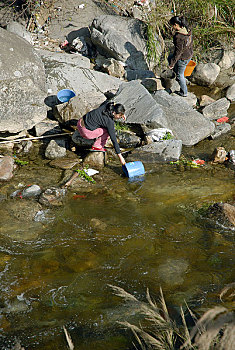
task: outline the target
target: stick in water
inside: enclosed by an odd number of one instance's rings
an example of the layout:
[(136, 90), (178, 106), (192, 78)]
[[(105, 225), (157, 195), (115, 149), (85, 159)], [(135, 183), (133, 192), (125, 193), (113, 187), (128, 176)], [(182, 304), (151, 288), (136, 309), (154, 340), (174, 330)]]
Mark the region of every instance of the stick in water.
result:
[(74, 347), (71, 337), (64, 326), (63, 327), (63, 328), (67, 342), (70, 350), (74, 350)]

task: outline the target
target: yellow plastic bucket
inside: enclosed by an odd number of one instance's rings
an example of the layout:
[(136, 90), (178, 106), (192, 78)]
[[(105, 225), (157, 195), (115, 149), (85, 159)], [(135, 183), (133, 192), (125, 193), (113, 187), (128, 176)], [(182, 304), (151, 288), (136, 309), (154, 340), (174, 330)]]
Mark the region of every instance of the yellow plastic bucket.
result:
[(196, 62), (195, 62), (191, 60), (190, 61), (187, 65), (184, 73), (184, 76), (187, 77), (191, 75), (196, 65)]

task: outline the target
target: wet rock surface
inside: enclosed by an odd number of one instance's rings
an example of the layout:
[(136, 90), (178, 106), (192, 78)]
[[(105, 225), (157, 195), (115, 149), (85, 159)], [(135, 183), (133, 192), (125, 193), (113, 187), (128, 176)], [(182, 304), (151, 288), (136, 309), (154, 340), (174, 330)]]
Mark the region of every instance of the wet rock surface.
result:
[(208, 208), (208, 217), (214, 219), (216, 224), (217, 222), (225, 227), (235, 228), (235, 206), (231, 204), (227, 203), (216, 203), (214, 204)]
[(48, 145), (45, 151), (45, 158), (53, 160), (51, 159), (61, 158), (65, 156), (66, 156), (66, 141), (62, 139), (59, 139), (55, 140), (51, 140)]
[(52, 187), (50, 188), (49, 188), (42, 193), (39, 199), (39, 203), (45, 206), (50, 207), (56, 206), (60, 206), (63, 204), (63, 200), (66, 193), (66, 189)]
[(10, 156), (6, 156), (1, 158), (0, 159), (0, 179), (1, 181), (5, 181), (10, 180), (13, 176), (13, 172), (15, 167), (13, 158)]

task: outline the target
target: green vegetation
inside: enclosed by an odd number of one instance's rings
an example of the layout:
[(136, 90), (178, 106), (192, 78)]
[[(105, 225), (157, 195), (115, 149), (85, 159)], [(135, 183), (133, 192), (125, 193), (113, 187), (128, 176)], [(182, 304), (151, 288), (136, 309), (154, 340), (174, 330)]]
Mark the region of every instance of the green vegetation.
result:
[(20, 166), (26, 165), (30, 162), (26, 161), (24, 161), (17, 158), (14, 158), (14, 162), (18, 165), (22, 165)]
[(170, 162), (170, 164), (174, 165), (178, 165), (182, 167), (199, 168), (203, 165), (201, 164), (196, 164), (198, 163), (194, 160), (188, 160), (183, 156), (181, 156), (179, 160)]
[(92, 177), (88, 175), (86, 171), (88, 170), (88, 166), (87, 166), (83, 169), (78, 169), (75, 171), (79, 174), (79, 178), (80, 177), (87, 181), (91, 183), (96, 183), (96, 182)]
[(117, 131), (121, 130), (125, 131), (129, 130), (128, 126), (125, 124), (121, 122), (116, 121), (115, 124), (115, 130)]
[(147, 31), (146, 35), (148, 39), (147, 40), (147, 55), (148, 61), (153, 61), (157, 63), (157, 57), (160, 55), (157, 55), (159, 43), (159, 39), (162, 47), (164, 51), (165, 46), (163, 36), (166, 31), (167, 26), (169, 20), (171, 16), (169, 8), (167, 1), (155, 0), (154, 4), (151, 7), (151, 11), (146, 15)]
[(9, 19), (14, 20), (18, 20), (19, 18), (24, 19), (27, 23), (28, 27), (30, 23), (35, 21), (35, 25), (36, 25), (38, 13), (39, 13), (41, 8), (46, 8), (53, 7), (54, 5), (55, 0), (49, 0), (45, 1), (41, 0), (7, 0), (0, 2), (0, 7), (4, 10), (1, 15), (7, 19), (7, 23), (8, 21), (9, 23)]
[(165, 132), (167, 133), (163, 136), (163, 138), (161, 139), (166, 140), (174, 139), (173, 135), (169, 132)]
[[(186, 17), (190, 26), (193, 30), (194, 42), (194, 60), (200, 60), (205, 52), (211, 49), (215, 49), (232, 43), (235, 32), (235, 21), (234, 17), (235, 9), (235, 4), (234, 0), (183, 0), (155, 0), (150, 2), (151, 10), (150, 12), (147, 7), (143, 7), (144, 12), (143, 16), (144, 20), (147, 24), (146, 37), (148, 38), (147, 43), (147, 54), (148, 60), (159, 64), (158, 60), (159, 40), (163, 49), (165, 57), (166, 56), (164, 39), (172, 39), (171, 29), (168, 23), (170, 18), (175, 15), (182, 15)], [(22, 17), (29, 20), (34, 19), (36, 24), (37, 14), (41, 7), (49, 7), (54, 5), (54, 0), (43, 1), (39, 0), (25, 0), (15, 1), (6, 1), (2, 6), (11, 9), (15, 12), (15, 19)], [(131, 9), (133, 5), (133, 0), (120, 0), (115, 2), (108, 0), (99, 0), (102, 2), (119, 9), (124, 15), (126, 12), (131, 13)]]
[(210, 206), (214, 204), (213, 202), (208, 202), (210, 203), (203, 203), (199, 209), (198, 208), (197, 213), (201, 216), (207, 217), (208, 215), (208, 211)]

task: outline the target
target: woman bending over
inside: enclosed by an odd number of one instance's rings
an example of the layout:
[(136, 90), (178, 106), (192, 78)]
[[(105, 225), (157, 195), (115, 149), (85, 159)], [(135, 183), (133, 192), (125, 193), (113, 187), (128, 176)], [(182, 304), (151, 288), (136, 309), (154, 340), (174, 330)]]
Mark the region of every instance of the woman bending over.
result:
[(77, 127), (80, 134), (83, 138), (88, 139), (96, 139), (92, 147), (92, 151), (100, 151), (105, 152), (104, 147), (109, 136), (113, 144), (116, 152), (122, 165), (125, 165), (125, 160), (122, 155), (117, 140), (115, 132), (114, 121), (121, 120), (121, 119), (126, 120), (125, 113), (125, 107), (121, 104), (115, 104), (112, 102), (103, 104), (97, 108), (89, 112), (80, 119), (78, 120)]

